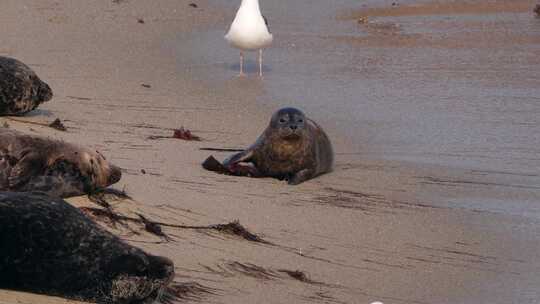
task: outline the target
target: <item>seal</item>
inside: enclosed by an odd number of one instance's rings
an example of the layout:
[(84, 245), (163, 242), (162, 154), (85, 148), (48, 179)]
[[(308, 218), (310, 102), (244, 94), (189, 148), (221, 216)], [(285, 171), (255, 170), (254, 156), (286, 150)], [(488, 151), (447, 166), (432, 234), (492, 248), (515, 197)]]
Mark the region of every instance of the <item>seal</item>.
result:
[(45, 192), (52, 196), (66, 197), (94, 192), (96, 190), (107, 187), (119, 181), (121, 177), (121, 169), (109, 163), (102, 154), (76, 145), (47, 138), (27, 135), (7, 128), (0, 128), (0, 191), (14, 191), (18, 192), (31, 191)]
[(48, 84), (42, 81), (33, 70), (23, 63), (15, 59), (7, 57), (0, 56), (0, 115), (12, 115), (17, 116), (22, 115), (37, 108), (42, 103), (48, 101), (52, 98), (53, 94), (51, 89)]
[(101, 303), (153, 303), (161, 297), (174, 276), (174, 263), (165, 257), (151, 255), (140, 249), (126, 243), (100, 227), (84, 215), (81, 211), (59, 198), (53, 198), (43, 193), (0, 192), (0, 269), (0, 288), (19, 290)]
[(248, 175), (259, 177), (265, 176), (288, 180), (288, 184), (295, 185), (332, 170), (333, 160), (333, 150), (329, 138), (318, 124), (305, 116), (303, 112), (295, 108), (288, 107), (281, 109), (274, 113), (267, 128), (254, 144), (242, 152), (233, 155), (224, 161), (223, 165), (231, 172), (244, 172)]

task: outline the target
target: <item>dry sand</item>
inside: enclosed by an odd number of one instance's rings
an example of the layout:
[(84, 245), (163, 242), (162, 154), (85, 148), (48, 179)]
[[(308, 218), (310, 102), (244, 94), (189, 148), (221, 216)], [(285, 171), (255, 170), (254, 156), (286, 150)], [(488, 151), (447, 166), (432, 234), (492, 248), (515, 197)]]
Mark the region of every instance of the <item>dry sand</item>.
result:
[[(189, 7), (190, 1), (176, 0), (145, 1), (141, 0), (110, 1), (4, 0), (0, 6), (1, 39), (0, 54), (15, 57), (30, 65), (54, 89), (55, 97), (23, 120), (50, 122), (58, 117), (64, 120), (68, 133), (5, 119), (12, 128), (78, 143), (100, 150), (114, 163), (124, 168), (124, 177), (114, 188), (125, 189), (132, 198), (113, 202), (116, 211), (132, 216), (139, 211), (154, 220), (173, 224), (206, 225), (225, 223), (236, 220), (271, 244), (258, 243), (215, 231), (163, 227), (170, 241), (144, 232), (142, 226), (131, 223), (129, 227), (104, 225), (130, 242), (150, 252), (171, 257), (176, 264), (177, 283), (197, 283), (182, 301), (220, 303), (369, 303), (377, 300), (386, 303), (534, 303), (540, 300), (539, 220), (516, 212), (498, 212), (497, 206), (519, 201), (537, 208), (539, 189), (527, 183), (539, 175), (508, 176), (505, 172), (492, 172), (388, 160), (350, 152), (352, 145), (336, 126), (321, 118), (322, 124), (333, 139), (337, 154), (335, 172), (294, 187), (272, 179), (254, 179), (223, 176), (202, 170), (199, 163), (212, 153), (198, 150), (203, 147), (240, 148), (251, 143), (263, 129), (275, 107), (264, 99), (265, 83), (257, 78), (236, 79), (232, 68), (227, 70), (231, 77), (217, 80), (212, 69), (223, 69), (221, 63), (203, 65), (207, 72), (201, 74), (200, 62), (193, 61), (200, 51), (187, 42), (190, 35), (225, 28), (236, 4), (220, 1), (196, 1), (198, 8)], [(405, 7), (368, 9), (339, 17), (340, 22), (353, 22), (357, 16), (442, 15), (493, 12), (490, 1), (474, 1), (474, 5)], [(368, 39), (342, 39), (338, 36), (326, 38), (349, 44), (353, 48), (366, 46), (395, 47), (384, 43), (393, 26), (378, 28), (376, 24)], [(66, 303), (65, 300), (9, 291), (0, 291), (0, 303)], [(149, 135), (168, 135), (179, 126), (185, 126), (204, 139), (200, 143), (172, 139), (148, 140)], [(516, 1), (517, 6), (497, 5), (496, 11), (525, 12), (533, 1)], [(96, 206), (85, 197), (69, 199), (76, 206)], [(397, 34), (408, 47), (427, 47), (421, 40), (411, 41)], [(286, 273), (299, 270), (305, 273), (307, 280), (299, 280)], [(465, 201), (485, 202), (488, 207), (466, 206)], [(474, 41), (471, 37), (452, 36), (455, 41)], [(279, 77), (280, 70), (271, 70), (268, 77)], [(526, 44), (538, 44), (537, 37), (530, 37)], [(437, 47), (455, 49), (440, 41)], [(537, 79), (523, 85), (538, 85)], [(228, 153), (213, 153), (220, 159)], [(324, 117), (326, 113), (313, 113), (315, 117)]]

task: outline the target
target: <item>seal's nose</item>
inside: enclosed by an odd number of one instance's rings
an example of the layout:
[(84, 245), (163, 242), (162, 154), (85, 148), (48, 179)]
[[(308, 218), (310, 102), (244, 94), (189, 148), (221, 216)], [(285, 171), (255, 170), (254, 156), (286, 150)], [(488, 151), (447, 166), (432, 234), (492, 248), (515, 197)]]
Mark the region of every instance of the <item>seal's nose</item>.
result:
[(108, 180), (109, 185), (111, 185), (118, 182), (121, 178), (122, 175), (121, 170), (119, 167), (112, 165), (110, 167), (110, 172)]
[(295, 130), (297, 129), (297, 125), (290, 125), (290, 129)]

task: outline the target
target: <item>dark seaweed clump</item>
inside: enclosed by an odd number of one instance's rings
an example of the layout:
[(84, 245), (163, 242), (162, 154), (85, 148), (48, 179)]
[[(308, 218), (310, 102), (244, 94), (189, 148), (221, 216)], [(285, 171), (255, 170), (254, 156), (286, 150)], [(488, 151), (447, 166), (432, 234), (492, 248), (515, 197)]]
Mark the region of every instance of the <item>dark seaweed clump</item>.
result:
[(232, 222), (225, 224), (218, 224), (209, 226), (209, 227), (218, 231), (227, 233), (239, 236), (249, 241), (258, 242), (268, 244), (272, 244), (264, 240), (258, 236), (250, 232), (236, 220)]

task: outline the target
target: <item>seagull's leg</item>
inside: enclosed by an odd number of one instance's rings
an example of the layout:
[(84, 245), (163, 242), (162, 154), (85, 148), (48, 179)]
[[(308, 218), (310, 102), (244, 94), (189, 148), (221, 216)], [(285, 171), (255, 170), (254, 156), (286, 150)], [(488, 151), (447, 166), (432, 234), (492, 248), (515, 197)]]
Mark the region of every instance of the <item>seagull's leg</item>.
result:
[(262, 51), (264, 50), (260, 49), (259, 52), (259, 76), (261, 77), (263, 76), (262, 71)]
[(239, 76), (244, 76), (243, 69), (244, 60), (244, 56), (242, 51), (240, 51), (240, 72)]

